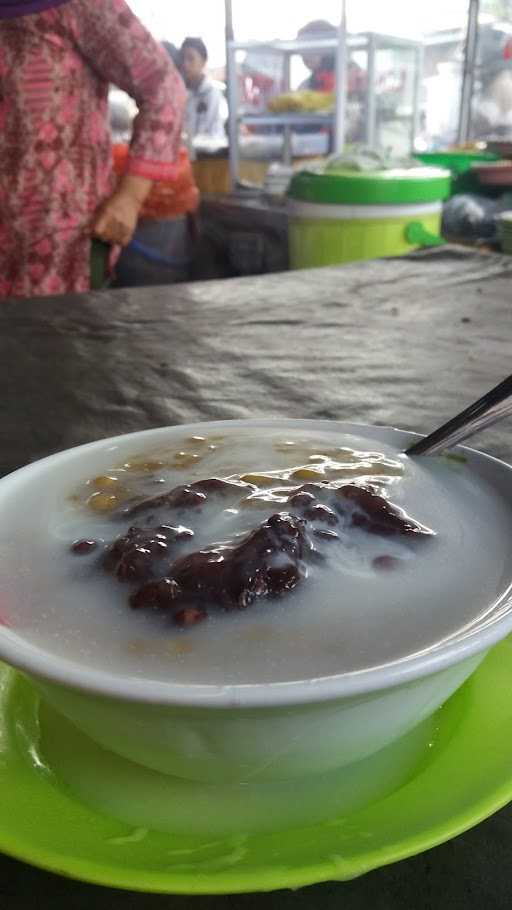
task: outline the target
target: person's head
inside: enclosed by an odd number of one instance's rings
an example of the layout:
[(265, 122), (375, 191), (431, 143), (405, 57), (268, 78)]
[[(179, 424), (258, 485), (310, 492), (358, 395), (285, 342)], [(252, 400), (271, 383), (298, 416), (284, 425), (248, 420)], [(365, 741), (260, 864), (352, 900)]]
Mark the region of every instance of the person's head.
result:
[(184, 78), (187, 85), (193, 87), (199, 84), (203, 75), (206, 62), (208, 58), (207, 48), (201, 38), (187, 37), (183, 42), (180, 53), (181, 57), (181, 70)]
[[(313, 20), (300, 29), (297, 37), (300, 39), (315, 39), (332, 38), (337, 36), (337, 28), (326, 20)], [(320, 52), (312, 52), (302, 55), (303, 64), (313, 73), (321, 69), (333, 69), (335, 57), (332, 53), (323, 54)]]
[(173, 43), (166, 41), (162, 42), (164, 48), (168, 54), (175, 66), (179, 69), (181, 66), (181, 57), (179, 49)]

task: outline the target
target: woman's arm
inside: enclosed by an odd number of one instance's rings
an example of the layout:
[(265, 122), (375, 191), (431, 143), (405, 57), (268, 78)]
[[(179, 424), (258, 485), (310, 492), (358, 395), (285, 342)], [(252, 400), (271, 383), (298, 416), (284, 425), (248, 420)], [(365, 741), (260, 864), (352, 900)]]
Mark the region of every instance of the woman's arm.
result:
[(125, 176), (120, 182), (113, 196), (102, 205), (92, 231), (105, 240), (123, 245), (128, 244), (135, 229), (139, 212), (153, 181), (172, 177), (179, 145), (186, 94), (182, 80), (166, 52), (133, 14), (124, 0), (75, 0), (66, 9), (77, 48), (88, 64), (105, 81), (116, 85), (132, 96), (138, 104), (139, 112), (135, 120), (130, 152)]

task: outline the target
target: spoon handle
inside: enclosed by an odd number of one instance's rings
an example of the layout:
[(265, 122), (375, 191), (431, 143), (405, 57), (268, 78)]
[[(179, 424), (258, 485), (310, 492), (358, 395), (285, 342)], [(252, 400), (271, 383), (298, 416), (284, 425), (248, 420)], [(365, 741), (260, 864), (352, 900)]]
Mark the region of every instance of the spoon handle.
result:
[(476, 432), (488, 426), (502, 418), (512, 414), (512, 374), (463, 411), (426, 437), (418, 441), (406, 450), (407, 455), (437, 454), (441, 451), (452, 447)]

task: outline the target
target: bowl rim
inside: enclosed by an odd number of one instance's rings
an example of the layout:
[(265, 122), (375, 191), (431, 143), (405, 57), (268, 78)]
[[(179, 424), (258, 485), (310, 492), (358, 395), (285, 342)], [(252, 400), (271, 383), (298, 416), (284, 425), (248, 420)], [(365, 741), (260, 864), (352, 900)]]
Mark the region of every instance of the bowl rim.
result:
[[(386, 663), (359, 670), (311, 679), (268, 683), (206, 684), (177, 683), (118, 674), (82, 665), (32, 644), (13, 629), (0, 625), (0, 659), (37, 679), (80, 692), (126, 702), (185, 707), (231, 709), (236, 708), (267, 708), (308, 704), (369, 695), (417, 681), (486, 651), (512, 631), (512, 579), (510, 584), (480, 619), (459, 630), (442, 642)], [(421, 438), (423, 434), (390, 426), (321, 419), (256, 418), (197, 422), (189, 424), (164, 426), (98, 440), (61, 451), (29, 464), (0, 478), (0, 498), (4, 487), (23, 482), (26, 478), (66, 462), (103, 447), (106, 451), (126, 442), (145, 441), (151, 437), (166, 436), (168, 432), (195, 434), (207, 426), (215, 430), (233, 427), (281, 427), (360, 434), (368, 431), (382, 434), (382, 442), (390, 435), (401, 434), (406, 441)], [(455, 448), (473, 461), (487, 463), (512, 473), (512, 464), (467, 446)]]

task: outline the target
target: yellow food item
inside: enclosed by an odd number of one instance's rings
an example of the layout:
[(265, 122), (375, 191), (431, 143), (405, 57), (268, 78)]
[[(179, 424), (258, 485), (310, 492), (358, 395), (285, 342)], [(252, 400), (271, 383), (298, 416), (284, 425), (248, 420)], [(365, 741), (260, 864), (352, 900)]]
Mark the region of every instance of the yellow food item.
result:
[(93, 482), (94, 485), (97, 489), (102, 490), (115, 489), (113, 488), (119, 487), (120, 482), (118, 478), (112, 475), (102, 475), (95, 478)]
[(277, 96), (270, 100), (268, 104), (269, 110), (274, 113), (284, 113), (288, 112), (305, 113), (319, 113), (331, 111), (334, 107), (335, 101), (335, 94), (310, 90), (300, 90), (293, 92), (287, 92)]
[(302, 467), (294, 470), (290, 476), (292, 479), (305, 480), (319, 480), (324, 479), (324, 472), (321, 470), (306, 467)]
[(89, 497), (87, 503), (90, 508), (97, 512), (108, 512), (114, 510), (121, 502), (120, 496), (104, 492), (96, 492)]
[(267, 505), (268, 505), (268, 499), (264, 499), (263, 496), (250, 496), (240, 500), (239, 507), (244, 509), (249, 508), (253, 508), (260, 509)]
[(240, 479), (244, 482), (253, 484), (259, 487), (273, 486), (280, 477), (256, 473), (248, 473), (240, 476)]

